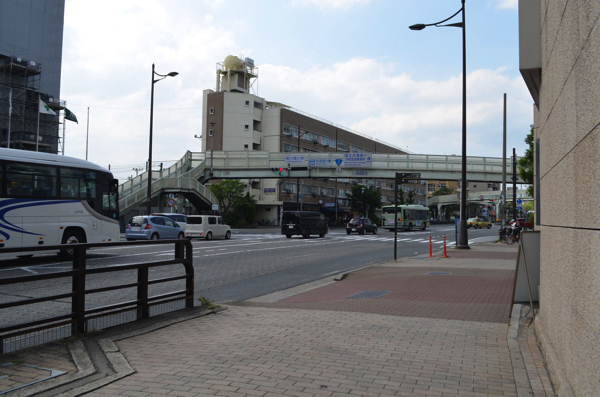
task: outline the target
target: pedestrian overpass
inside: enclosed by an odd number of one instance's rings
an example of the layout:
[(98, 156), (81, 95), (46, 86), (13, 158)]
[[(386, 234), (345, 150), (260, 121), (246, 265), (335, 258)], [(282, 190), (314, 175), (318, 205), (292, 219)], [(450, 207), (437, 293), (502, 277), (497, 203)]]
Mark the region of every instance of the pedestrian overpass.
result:
[[(327, 178), (394, 179), (397, 172), (420, 174), (420, 180), (457, 180), (461, 179), (462, 157), (453, 155), (393, 154), (364, 154), (371, 157), (360, 163), (354, 163), (342, 152), (318, 153), (301, 153), (250, 151), (227, 151), (208, 153), (188, 152), (181, 159), (167, 169), (152, 172), (151, 197), (155, 197), (163, 193), (181, 193), (199, 210), (210, 210), (213, 204), (217, 204), (216, 198), (203, 184), (212, 179)], [(503, 175), (502, 158), (481, 157), (467, 156), (467, 181), (478, 182), (501, 183)], [(122, 215), (147, 202), (148, 184), (148, 173), (145, 172), (119, 185), (119, 207)], [(509, 181), (512, 174), (512, 162), (506, 160), (506, 171)], [(524, 183), (519, 178), (516, 183)]]

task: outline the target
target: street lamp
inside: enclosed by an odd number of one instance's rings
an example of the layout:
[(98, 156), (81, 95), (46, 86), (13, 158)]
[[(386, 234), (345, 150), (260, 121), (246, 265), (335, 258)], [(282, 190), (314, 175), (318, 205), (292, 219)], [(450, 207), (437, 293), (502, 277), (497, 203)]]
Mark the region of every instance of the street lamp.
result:
[[(466, 119), (466, 33), (465, 10), (465, 0), (461, 0), (462, 5), (461, 9), (447, 19), (431, 24), (415, 24), (408, 27), (412, 30), (421, 30), (428, 26), (445, 27), (457, 27), (462, 28), (462, 44), (463, 50), (462, 59), (463, 63), (462, 72), (462, 158), (461, 183), (460, 217), (459, 226), (459, 235), (457, 248), (469, 248), (466, 216), (467, 212), (467, 190), (466, 167), (466, 153), (467, 142)], [(455, 17), (455, 16), (462, 12), (462, 22), (440, 25), (445, 22)]]
[[(152, 181), (152, 154), (153, 132), (153, 113), (154, 91), (154, 84), (159, 81), (167, 77), (174, 77), (178, 75), (178, 72), (171, 72), (165, 75), (159, 74), (155, 72), (155, 64), (152, 64), (151, 95), (150, 119), (149, 142), (149, 149), (148, 172), (147, 201), (147, 214), (150, 215), (151, 213), (151, 197), (152, 191), (151, 187)], [(155, 79), (155, 75), (156, 76), (160, 77)]]

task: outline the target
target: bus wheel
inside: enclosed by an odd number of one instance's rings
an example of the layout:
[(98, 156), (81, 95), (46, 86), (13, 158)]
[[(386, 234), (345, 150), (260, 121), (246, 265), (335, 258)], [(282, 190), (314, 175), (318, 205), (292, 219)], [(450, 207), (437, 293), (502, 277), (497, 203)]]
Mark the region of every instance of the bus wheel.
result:
[[(73, 244), (84, 243), (85, 239), (81, 235), (81, 233), (75, 230), (67, 230), (63, 236), (62, 244)], [(73, 259), (74, 255), (74, 249), (61, 249), (59, 252), (59, 256), (64, 259), (68, 260)]]

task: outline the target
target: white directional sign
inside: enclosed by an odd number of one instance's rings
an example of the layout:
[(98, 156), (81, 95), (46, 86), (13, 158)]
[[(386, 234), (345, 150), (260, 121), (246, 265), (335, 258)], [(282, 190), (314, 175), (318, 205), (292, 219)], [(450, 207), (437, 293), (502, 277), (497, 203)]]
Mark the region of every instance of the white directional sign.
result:
[(286, 163), (290, 164), (295, 163), (293, 164), (300, 163), (305, 163), (305, 156), (303, 155), (295, 155), (291, 156), (286, 156)]
[(351, 167), (372, 167), (372, 158), (370, 153), (344, 153), (344, 166)]

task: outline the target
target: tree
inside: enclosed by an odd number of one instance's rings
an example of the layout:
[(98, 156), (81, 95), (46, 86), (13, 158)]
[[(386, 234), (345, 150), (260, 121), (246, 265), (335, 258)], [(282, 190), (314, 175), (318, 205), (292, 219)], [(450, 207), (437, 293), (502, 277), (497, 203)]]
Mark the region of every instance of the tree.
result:
[(209, 188), (210, 190), (215, 196), (218, 201), (221, 211), (225, 214), (229, 211), (232, 206), (235, 206), (235, 201), (243, 198), (243, 194), (246, 187), (245, 184), (238, 180), (230, 180), (226, 179), (218, 183), (211, 184)]
[(253, 224), (255, 219), (256, 209), (257, 200), (246, 191), (246, 195), (239, 199), (235, 200), (233, 213), (236, 215), (236, 225), (240, 220), (244, 220), (248, 224)]
[(533, 190), (534, 168), (533, 148), (534, 136), (534, 129), (532, 124), (530, 127), (530, 133), (526, 136), (524, 140), (528, 147), (525, 152), (524, 156), (518, 160), (518, 170), (519, 176), (525, 183), (530, 185), (526, 190), (526, 194), (533, 198), (534, 188)]
[(382, 207), (382, 197), (380, 189), (374, 189), (371, 187), (368, 188), (361, 185), (357, 185), (351, 187), (351, 192), (345, 195), (348, 200), (353, 211), (358, 211), (361, 215), (369, 217), (372, 221), (376, 220), (375, 209)]
[(409, 190), (407, 199), (406, 200), (406, 204), (411, 205), (415, 204), (414, 203), (414, 197), (415, 195), (413, 191), (411, 190)]

